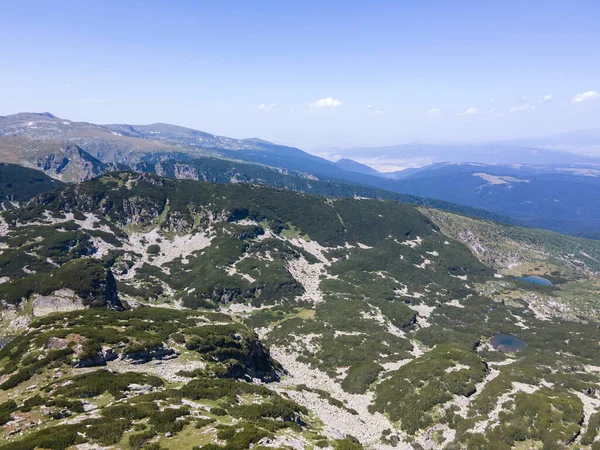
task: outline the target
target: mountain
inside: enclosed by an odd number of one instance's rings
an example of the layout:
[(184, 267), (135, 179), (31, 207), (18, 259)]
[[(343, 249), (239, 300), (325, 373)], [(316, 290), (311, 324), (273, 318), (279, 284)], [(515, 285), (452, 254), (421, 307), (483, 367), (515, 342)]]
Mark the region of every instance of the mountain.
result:
[[(507, 448), (521, 446), (580, 448), (594, 442), (597, 434), (600, 353), (597, 348), (600, 337), (597, 286), (600, 281), (600, 243), (463, 216), (459, 214), (387, 200), (321, 197), (248, 184), (220, 184), (164, 178), (148, 173), (114, 172), (40, 195), (22, 207), (0, 212), (0, 291), (3, 340), (0, 363), (0, 450), (86, 447), (240, 449), (252, 447), (361, 449), (366, 448)], [(518, 279), (534, 275), (546, 281), (540, 285)]]
[(257, 139), (237, 139), (219, 136), (196, 130), (180, 126), (163, 123), (156, 123), (148, 125), (135, 125), (115, 124), (105, 125), (105, 127), (124, 136), (127, 136), (181, 144), (187, 146), (206, 149), (247, 150), (255, 149), (262, 145), (273, 145), (271, 143)]
[(0, 163), (0, 203), (4, 209), (23, 203), (42, 193), (64, 186), (64, 183), (51, 178), (39, 171), (12, 164), (6, 164)]
[(137, 125), (115, 124), (103, 126), (84, 122), (76, 122), (59, 118), (49, 113), (20, 113), (15, 115), (0, 117), (0, 136), (23, 136), (31, 138), (73, 142), (83, 150), (104, 163), (116, 163), (132, 168), (139, 166), (152, 166), (166, 160), (172, 160), (179, 163), (206, 157), (248, 162), (265, 166), (297, 172), (309, 173), (315, 175), (385, 188), (387, 183), (378, 177), (349, 172), (340, 168), (334, 163), (322, 158), (311, 155), (297, 148), (278, 145), (259, 139), (236, 139), (219, 136), (183, 127), (160, 123), (149, 125)]
[(94, 177), (108, 170), (109, 166), (96, 159), (71, 142), (42, 139), (37, 139), (16, 135), (5, 135), (0, 137), (0, 162), (18, 165), (39, 170), (58, 180), (66, 182), (83, 181)]
[[(189, 158), (212, 156), (246, 160), (297, 171), (302, 171), (309, 167), (311, 162), (321, 164), (336, 169), (334, 164), (321, 158), (315, 157), (295, 148), (280, 146), (264, 141), (256, 139), (241, 140), (217, 136), (195, 130), (161, 123), (143, 126), (129, 125), (109, 125), (105, 126), (82, 122), (76, 122), (59, 118), (49, 113), (20, 113), (15, 115), (0, 117), (0, 136), (24, 136), (32, 138), (72, 142), (94, 157), (106, 163), (118, 163), (130, 166), (150, 159), (155, 162), (174, 156), (178, 158), (184, 155)], [(281, 164), (288, 158), (297, 163)]]
[[(70, 182), (89, 179), (111, 170), (126, 168), (179, 179), (190, 179), (224, 183), (237, 183), (242, 182), (260, 184), (320, 195), (395, 199), (408, 203), (420, 204), (502, 221), (511, 221), (506, 217), (442, 201), (395, 193), (363, 185), (351, 184), (344, 177), (352, 179), (361, 175), (338, 168), (333, 163), (292, 148), (279, 146), (257, 139), (239, 140), (211, 135), (207, 133), (167, 124), (139, 125), (108, 125), (104, 126), (67, 121), (47, 113), (21, 113), (13, 116), (0, 117), (0, 160), (39, 169), (56, 179)], [(270, 161), (274, 166), (232, 158), (221, 153), (228, 152), (233, 156), (240, 155), (243, 149), (250, 152), (244, 156), (252, 160), (251, 153), (261, 160), (260, 153), (249, 151), (256, 145), (260, 145), (278, 161)], [(314, 175), (310, 173), (292, 170), (275, 166), (289, 156), (289, 152), (298, 156), (295, 162), (291, 159), (285, 165), (290, 167), (313, 168), (318, 169), (320, 163), (325, 167), (322, 171), (327, 173), (331, 168), (337, 175), (346, 174), (341, 178)], [(70, 137), (90, 149), (95, 149), (107, 162), (101, 162), (82, 149), (70, 142), (56, 141), (58, 137)], [(367, 180), (375, 180), (375, 184), (389, 185), (388, 181), (372, 176)], [(167, 141), (182, 147), (167, 149), (162, 141)], [(198, 148), (197, 140), (203, 138), (202, 150)], [(29, 135), (42, 136), (43, 139), (33, 139)], [(117, 153), (113, 153), (114, 146), (120, 146)]]
[(415, 195), (442, 199), (447, 201), (487, 210), (510, 217), (520, 223), (528, 226), (545, 228), (567, 234), (595, 238), (600, 237), (600, 169), (595, 166), (576, 165), (568, 166), (508, 166), (473, 164), (438, 164), (417, 169), (396, 184), (397, 190)]
[(0, 116), (0, 136), (23, 136), (35, 139), (42, 139), (58, 141), (68, 141), (75, 144), (93, 157), (106, 163), (117, 162), (127, 164), (127, 157), (136, 158), (146, 153), (160, 151), (167, 152), (177, 150), (176, 146), (153, 140), (143, 139), (122, 135), (102, 126), (84, 122), (77, 122), (59, 118), (49, 113), (19, 113), (14, 115)]
[(587, 129), (583, 130), (578, 130), (550, 135), (545, 137), (522, 139), (506, 141), (507, 144), (514, 145), (524, 145), (559, 150), (564, 150), (598, 157), (600, 154), (600, 129)]
[[(597, 185), (591, 176), (600, 165), (595, 157), (506, 143), (471, 145), (409, 145), (386, 149), (370, 149), (371, 155), (384, 150), (401, 161), (411, 161), (420, 167), (383, 174), (353, 160), (343, 159), (335, 163), (294, 148), (278, 145), (258, 139), (233, 139), (170, 124), (132, 125), (120, 124), (98, 125), (61, 119), (49, 114), (22, 113), (0, 118), (0, 156), (1, 161), (39, 168), (51, 176), (64, 181), (76, 181), (90, 178), (113, 169), (128, 169), (181, 179), (190, 179), (221, 182), (250, 182), (322, 195), (390, 198), (490, 218), (523, 225), (544, 228), (579, 236), (597, 238), (600, 221), (598, 214)], [(441, 160), (476, 161), (459, 165), (440, 162), (423, 166), (428, 161)], [(507, 161), (519, 161), (518, 165), (500, 164)], [(526, 182), (506, 182), (507, 177)], [(355, 149), (348, 152), (359, 154), (364, 150)], [(471, 209), (461, 211), (457, 204)], [(435, 205), (430, 199), (441, 199)]]
[(336, 165), (344, 170), (351, 172), (355, 172), (360, 173), (377, 176), (382, 175), (378, 171), (368, 166), (347, 158), (343, 158), (336, 161)]
[[(522, 141), (506, 141), (476, 144), (465, 143), (429, 144), (417, 143), (383, 147), (361, 147), (337, 149), (330, 150), (336, 154), (342, 154), (346, 157), (354, 159), (371, 159), (375, 158), (391, 167), (411, 168), (420, 167), (437, 163), (456, 162), (508, 165), (519, 164), (533, 165), (570, 164), (600, 164), (600, 153), (595, 155), (589, 155), (576, 152), (577, 148), (566, 145), (553, 148), (549, 145), (542, 146), (540, 141), (534, 140), (524, 140)], [(552, 137), (543, 143), (552, 142)], [(600, 147), (600, 139), (597, 143)]]

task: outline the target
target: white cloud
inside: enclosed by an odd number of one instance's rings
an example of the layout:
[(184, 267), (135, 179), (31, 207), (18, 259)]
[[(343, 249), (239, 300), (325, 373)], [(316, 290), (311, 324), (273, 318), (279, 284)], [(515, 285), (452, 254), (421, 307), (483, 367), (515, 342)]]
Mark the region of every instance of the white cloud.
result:
[(528, 111), (537, 109), (536, 108), (536, 106), (529, 104), (524, 104), (524, 105), (513, 107), (509, 109), (509, 113), (520, 112)]
[(542, 100), (544, 101), (542, 102), (552, 102), (552, 94), (548, 94), (548, 95), (543, 96)]
[(600, 95), (598, 92), (594, 91), (588, 91), (581, 94), (576, 95), (572, 100), (572, 103), (580, 103), (586, 101), (593, 100), (599, 97)]
[(66, 85), (65, 83), (65, 87), (69, 88), (73, 86), (72, 85), (67, 83)]
[(442, 115), (442, 113), (441, 109), (437, 108), (432, 108), (434, 109), (430, 109), (426, 114), (426, 116), (428, 116), (437, 117)]
[(490, 108), (488, 111), (489, 114), (494, 113), (496, 112), (496, 108)]
[(435, 161), (428, 157), (402, 158), (392, 158), (386, 155), (376, 155), (374, 156), (356, 156), (351, 158), (358, 162), (369, 166), (381, 172), (391, 172), (413, 167), (420, 167), (431, 164)]
[(488, 102), (493, 103), (495, 99), (493, 97), (488, 100), (490, 101)]
[(473, 115), (478, 113), (478, 109), (476, 108), (470, 108), (465, 111), (461, 113), (458, 114), (464, 116), (469, 115)]
[(332, 109), (340, 107), (342, 104), (342, 102), (336, 99), (330, 97), (328, 98), (324, 98), (319, 100), (309, 105), (313, 108), (332, 108)]
[(384, 111), (375, 109), (375, 108), (373, 105), (369, 104), (365, 107), (369, 110), (369, 114), (382, 115), (384, 114)]
[(257, 110), (260, 111), (266, 111), (264, 112), (271, 111), (277, 111), (276, 104), (260, 104), (257, 106)]

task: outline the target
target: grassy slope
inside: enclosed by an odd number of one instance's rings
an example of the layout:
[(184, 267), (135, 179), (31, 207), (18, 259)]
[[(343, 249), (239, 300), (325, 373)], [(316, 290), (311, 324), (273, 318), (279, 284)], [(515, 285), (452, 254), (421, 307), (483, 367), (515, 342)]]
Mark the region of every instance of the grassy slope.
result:
[[(489, 221), (475, 220), (469, 217), (431, 209), (420, 209), (448, 235), (465, 243), (481, 261), (508, 276), (536, 275), (547, 278), (556, 285), (550, 293), (538, 288), (536, 295), (549, 301), (557, 301), (566, 308), (565, 315), (578, 317), (585, 320), (590, 319), (599, 320), (600, 314), (597, 299), (600, 282), (600, 242), (561, 235), (550, 231), (522, 228)], [(498, 293), (510, 297), (515, 297), (514, 286), (498, 282), (491, 288)]]

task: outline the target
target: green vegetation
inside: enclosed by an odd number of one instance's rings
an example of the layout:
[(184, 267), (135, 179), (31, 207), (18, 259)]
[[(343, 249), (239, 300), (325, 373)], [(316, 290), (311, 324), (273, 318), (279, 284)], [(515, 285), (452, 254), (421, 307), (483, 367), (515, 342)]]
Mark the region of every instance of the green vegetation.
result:
[(117, 296), (116, 283), (111, 271), (98, 261), (80, 259), (67, 262), (58, 268), (47, 273), (33, 274), (26, 278), (12, 280), (0, 285), (0, 296), (5, 302), (16, 305), (34, 293), (42, 295), (48, 295), (59, 289), (70, 289), (83, 300), (84, 306), (103, 307), (108, 305), (118, 308), (122, 308)]
[(17, 411), (17, 404), (12, 400), (0, 404), (0, 425), (4, 425), (11, 420), (12, 412)]
[[(483, 380), (486, 374), (486, 366), (473, 351), (448, 344), (440, 344), (435, 349), (403, 366), (388, 379), (380, 383), (376, 388), (376, 397), (373, 410), (388, 413), (392, 422), (400, 421), (401, 428), (410, 434), (433, 423), (432, 411), (434, 407), (452, 399), (453, 395), (469, 396), (475, 392), (475, 384)], [(447, 370), (459, 365), (459, 370), (453, 371)]]
[(345, 391), (356, 394), (364, 394), (368, 388), (377, 378), (379, 374), (383, 369), (383, 367), (375, 363), (369, 362), (365, 362), (351, 367), (341, 385)]
[(485, 432), (485, 435), (474, 435), (468, 439), (468, 448), (501, 448), (502, 444), (509, 447), (520, 441), (530, 440), (541, 441), (544, 449), (558, 449), (573, 441), (579, 433), (580, 425), (583, 420), (583, 413), (581, 401), (574, 395), (545, 392), (537, 392), (532, 394), (519, 393), (515, 395), (513, 409), (502, 412), (498, 426)]
[(581, 439), (581, 443), (585, 445), (591, 445), (595, 440), (597, 435), (600, 428), (600, 411), (591, 415), (589, 421), (586, 432), (583, 435)]
[[(593, 314), (598, 282), (574, 258), (556, 236), (481, 222), (455, 215), (448, 219), (391, 201), (329, 199), (248, 185), (217, 185), (120, 172), (42, 195), (21, 209), (2, 212), (9, 231), (0, 238), (0, 275), (11, 278), (0, 285), (7, 324), (16, 315), (33, 315), (35, 294), (50, 295), (58, 289), (70, 289), (90, 308), (38, 318), (0, 350), (0, 437), (14, 448), (64, 448), (85, 442), (142, 449), (165, 445), (171, 448), (236, 449), (284, 435), (301, 436), (319, 448), (359, 449), (362, 445), (351, 436), (333, 441), (320, 435), (317, 415), (291, 399), (318, 400), (330, 411), (354, 415), (352, 394), (374, 399), (368, 410), (383, 414), (391, 423), (379, 439), (390, 445), (410, 444), (418, 448), (425, 438), (448, 448), (504, 448), (528, 444), (554, 448), (569, 447), (594, 445), (600, 416), (593, 415), (584, 427), (580, 395), (599, 389), (600, 377), (588, 367), (600, 366), (600, 330)], [(544, 249), (518, 273), (546, 274), (556, 285), (549, 289), (492, 277), (499, 270), (505, 270), (513, 250), (533, 259), (537, 247)], [(270, 345), (278, 352), (293, 354), (309, 375), (276, 386), (250, 383), (251, 379), (276, 382), (286, 369), (271, 357)], [(591, 312), (583, 322), (543, 312), (546, 304), (564, 306), (557, 299), (585, 303)], [(516, 353), (499, 352), (490, 345), (490, 338), (499, 333), (515, 335), (528, 345)], [(461, 241), (464, 229), (474, 229), (495, 260), (493, 268), (485, 251), (476, 258)], [(319, 376), (329, 375), (346, 392), (319, 390)], [(584, 241), (571, 241), (595, 259), (595, 247)], [(13, 434), (15, 416), (23, 417), (23, 435)], [(479, 426), (491, 414), (498, 414), (498, 426)], [(369, 422), (355, 416), (357, 428)], [(446, 442), (449, 429), (455, 442)]]
[[(45, 448), (63, 450), (72, 445), (87, 442), (105, 446), (118, 444), (125, 438), (131, 448), (144, 448), (157, 438), (176, 435), (191, 426), (200, 431), (217, 421), (220, 427), (239, 419), (239, 426), (227, 435), (219, 428), (229, 448), (241, 448), (283, 429), (301, 433), (307, 426), (304, 420), (309, 411), (266, 387), (230, 378), (217, 378), (224, 375), (223, 364), (217, 359), (220, 354), (226, 363), (242, 357), (247, 365), (239, 375), (243, 379), (247, 368), (255, 376), (261, 370), (274, 374), (274, 363), (268, 359), (268, 352), (261, 348), (254, 335), (241, 324), (232, 322), (229, 316), (214, 312), (177, 311), (157, 308), (141, 308), (132, 311), (89, 310), (47, 316), (32, 323), (27, 334), (16, 338), (0, 350), (0, 367), (7, 373), (15, 372), (1, 387), (13, 394), (32, 391), (19, 388), (28, 378), (17, 376), (34, 368), (44, 381), (20, 403), (10, 401), (0, 404), (0, 425), (7, 423), (15, 412), (38, 414), (45, 408), (44, 429), (28, 431), (24, 436), (10, 438), (10, 442), (0, 446), (1, 450)], [(129, 358), (128, 346), (133, 353), (145, 351), (149, 345), (170, 342), (170, 336), (180, 336), (186, 345), (181, 347), (188, 357), (195, 354), (210, 362), (205, 369), (188, 375), (195, 377), (183, 385), (174, 385), (157, 376), (135, 371), (118, 372), (104, 369), (69, 375), (72, 369), (69, 359), (74, 351), (95, 352), (108, 345), (116, 345), (115, 351), (122, 350), (121, 358)], [(90, 402), (100, 405), (95, 418), (86, 418), (84, 404)], [(67, 425), (60, 422), (74, 415), (82, 415), (81, 421)], [(259, 403), (245, 403), (244, 398), (259, 398)], [(49, 377), (58, 370), (66, 372), (62, 377)], [(213, 417), (197, 418), (198, 410)], [(63, 350), (50, 347), (66, 345)], [(244, 345), (252, 348), (245, 353)]]
[(147, 384), (155, 387), (162, 386), (163, 382), (160, 378), (144, 374), (131, 372), (122, 374), (113, 373), (105, 370), (101, 370), (77, 376), (72, 379), (72, 383), (58, 388), (54, 391), (58, 395), (62, 395), (67, 397), (86, 398), (97, 396), (106, 392), (110, 393), (113, 397), (118, 398), (123, 397), (125, 392), (130, 384)]
[(25, 202), (42, 193), (64, 186), (64, 183), (53, 179), (41, 172), (37, 170), (27, 168), (13, 164), (6, 164), (0, 163), (0, 203), (6, 208), (13, 208), (11, 202)]

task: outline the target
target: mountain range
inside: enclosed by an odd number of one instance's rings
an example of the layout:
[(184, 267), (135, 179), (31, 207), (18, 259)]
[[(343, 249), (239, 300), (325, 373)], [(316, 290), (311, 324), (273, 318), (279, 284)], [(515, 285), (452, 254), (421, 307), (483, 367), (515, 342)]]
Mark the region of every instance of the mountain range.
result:
[(347, 158), (333, 162), (292, 147), (278, 145), (259, 139), (232, 139), (178, 126), (159, 123), (150, 125), (98, 125), (61, 119), (49, 113), (21, 113), (0, 118), (0, 162), (17, 164), (42, 170), (53, 178), (69, 182), (86, 180), (111, 170), (128, 169), (181, 179), (192, 179), (221, 182), (250, 182), (322, 194), (398, 199), (459, 211), (460, 206), (470, 208), (468, 214), (487, 215), (476, 210), (489, 211), (490, 218), (521, 225), (547, 229), (582, 237), (599, 238), (600, 217), (600, 186), (597, 182), (600, 159), (586, 154), (564, 151), (568, 149), (580, 151), (593, 148), (599, 133), (588, 131), (557, 136), (554, 149), (549, 149), (553, 138), (477, 145), (407, 145), (387, 148), (347, 149), (348, 156), (363, 155), (367, 150), (373, 155), (387, 155), (392, 159), (419, 159), (421, 166), (394, 172), (381, 173), (368, 166)]
[(324, 153), (380, 164), (391, 167), (395, 165), (405, 168), (417, 167), (444, 162), (463, 162), (506, 165), (519, 164), (539, 165), (593, 163), (597, 164), (600, 153), (600, 130), (575, 130), (574, 131), (535, 138), (505, 140), (486, 143), (445, 143), (435, 144), (413, 143), (382, 147), (372, 146), (325, 149)]

